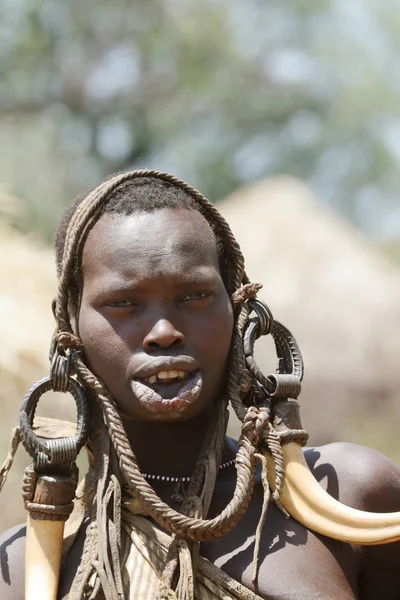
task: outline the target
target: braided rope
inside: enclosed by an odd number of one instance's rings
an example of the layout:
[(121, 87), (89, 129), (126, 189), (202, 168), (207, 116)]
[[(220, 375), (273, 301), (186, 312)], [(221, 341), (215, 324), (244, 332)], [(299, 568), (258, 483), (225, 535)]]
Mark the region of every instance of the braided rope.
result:
[(88, 582), (93, 572), (93, 568), (92, 564), (97, 555), (98, 537), (98, 533), (96, 521), (91, 521), (86, 530), (85, 540), (81, 560), (71, 587), (69, 595), (70, 600), (81, 600), (81, 598), (86, 597), (86, 591), (88, 584)]
[[(50, 352), (51, 356), (58, 347), (69, 352), (82, 349), (81, 341), (73, 334), (69, 314), (69, 291), (76, 257), (79, 253), (87, 228), (93, 224), (100, 208), (106, 204), (118, 186), (132, 179), (149, 177), (158, 178), (180, 188), (197, 200), (201, 212), (214, 227), (223, 241), (226, 263), (225, 284), (235, 310), (235, 322), (230, 355), (230, 370), (227, 385), (227, 398), (220, 405), (218, 424), (210, 430), (198, 459), (186, 499), (179, 512), (172, 509), (160, 499), (142, 476), (122, 423), (115, 401), (105, 386), (86, 366), (78, 352), (71, 352), (72, 362), (79, 379), (92, 391), (97, 400), (122, 472), (132, 495), (139, 500), (145, 511), (158, 523), (173, 534), (157, 599), (177, 597), (170, 587), (178, 566), (183, 570), (178, 596), (180, 600), (193, 595), (193, 587), (190, 581), (188, 559), (189, 544), (182, 546), (178, 538), (191, 541), (191, 560), (194, 568), (197, 561), (199, 542), (218, 538), (228, 532), (240, 519), (249, 505), (255, 480), (255, 466), (261, 444), (266, 442), (276, 463), (277, 481), (275, 496), (278, 501), (284, 475), (280, 438), (269, 421), (269, 411), (252, 407), (247, 409), (242, 402), (252, 389), (257, 389), (256, 380), (249, 372), (243, 348), (243, 339), (251, 310), (247, 300), (255, 297), (260, 285), (250, 283), (244, 270), (244, 260), (240, 248), (227, 223), (214, 206), (199, 192), (183, 181), (171, 175), (157, 171), (144, 169), (118, 175), (101, 184), (80, 203), (71, 219), (66, 234), (55, 309), (57, 325)], [(99, 529), (104, 512), (88, 507), (93, 516), (97, 511), (96, 526), (89, 526), (81, 566), (76, 575), (71, 596), (75, 600), (84, 596), (91, 578), (91, 598), (101, 586), (106, 598), (117, 598), (120, 586), (115, 580), (111, 586), (105, 573), (107, 560), (99, 555), (99, 535), (107, 538), (113, 547), (118, 545), (118, 528), (113, 532)], [(216, 518), (205, 520), (215, 483), (226, 427), (223, 416), (228, 398), (243, 425), (236, 462), (237, 478), (233, 498)], [(302, 377), (302, 366), (296, 354), (296, 349), (287, 338), (286, 330), (278, 328), (275, 339), (277, 349), (284, 360), (285, 366), (293, 367), (296, 375)], [(102, 459), (94, 467), (95, 477), (102, 477), (103, 489), (111, 474), (103, 471), (108, 461), (97, 442), (94, 446), (94, 455)], [(95, 503), (103, 503), (108, 499), (99, 494)], [(265, 519), (266, 503), (264, 498), (263, 519)], [(112, 561), (118, 565), (117, 554)]]
[(136, 493), (148, 512), (162, 527), (179, 536), (196, 541), (204, 541), (218, 538), (230, 531), (242, 516), (246, 510), (251, 498), (254, 483), (255, 469), (255, 454), (258, 441), (254, 424), (257, 408), (248, 409), (239, 443), (239, 447), (236, 459), (237, 479), (236, 486), (233, 498), (219, 516), (209, 520), (193, 519), (172, 509), (158, 497), (141, 473), (125, 432), (122, 421), (115, 403), (112, 397), (105, 387), (89, 370), (77, 355), (74, 359), (76, 371), (83, 380), (95, 393), (100, 403), (111, 440), (118, 457), (121, 470), (132, 493)]
[(6, 459), (3, 464), (0, 470), (0, 493), (5, 483), (8, 475), (8, 474), (11, 469), (16, 453), (20, 443), (20, 431), (19, 427), (15, 427), (12, 431), (12, 433), (8, 451)]
[[(197, 462), (196, 468), (185, 499), (181, 507), (181, 512), (192, 517), (205, 518), (207, 515), (217, 476), (217, 461), (219, 465), (226, 432), (227, 423), (226, 412), (226, 398), (215, 405), (213, 417)], [(162, 600), (171, 588), (175, 574), (179, 565), (183, 569), (179, 547), (180, 538), (173, 536), (170, 543), (164, 568), (161, 577), (156, 600)], [(198, 542), (191, 542), (191, 548), (192, 572), (196, 570), (200, 548)]]
[(243, 350), (243, 334), (248, 318), (249, 310), (247, 305), (243, 304), (237, 318), (237, 323), (233, 333), (230, 374), (228, 382), (228, 391), (231, 404), (239, 420), (243, 422), (246, 414), (246, 409), (243, 404), (242, 399), (250, 390), (251, 382), (250, 376), (246, 366), (246, 359)]
[(252, 586), (257, 592), (257, 585), (259, 565), (259, 555), (261, 543), (261, 537), (263, 528), (265, 524), (267, 513), (270, 497), (270, 490), (268, 480), (268, 469), (266, 456), (262, 454), (256, 454), (256, 457), (261, 464), (262, 472), (261, 477), (263, 488), (263, 503), (260, 517), (256, 531), (253, 555), (253, 563)]
[(284, 481), (285, 474), (284, 459), (280, 437), (271, 423), (269, 423), (266, 438), (267, 446), (271, 453), (274, 460), (275, 470), (275, 489), (273, 493), (273, 497), (276, 505), (287, 518), (290, 516), (280, 502), (280, 497)]

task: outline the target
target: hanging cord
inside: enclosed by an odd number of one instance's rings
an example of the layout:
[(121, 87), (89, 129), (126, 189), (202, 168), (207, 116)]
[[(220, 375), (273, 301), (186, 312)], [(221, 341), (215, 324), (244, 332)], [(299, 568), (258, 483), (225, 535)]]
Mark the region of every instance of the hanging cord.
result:
[(204, 541), (218, 538), (231, 530), (244, 513), (250, 501), (254, 483), (255, 467), (254, 454), (256, 450), (253, 444), (254, 438), (248, 428), (242, 434), (239, 441), (239, 448), (236, 460), (237, 479), (234, 497), (218, 517), (208, 520), (192, 519), (172, 509), (157, 496), (153, 489), (143, 477), (126, 435), (119, 412), (111, 395), (101, 381), (93, 375), (80, 359), (79, 355), (75, 355), (74, 362), (77, 373), (89, 388), (94, 391), (101, 405), (108, 431), (118, 458), (121, 470), (132, 494), (137, 495), (148, 513), (160, 526), (177, 535), (195, 541)]
[(256, 531), (253, 555), (253, 563), (252, 586), (256, 592), (258, 585), (259, 557), (262, 531), (264, 527), (266, 519), (270, 497), (270, 491), (268, 479), (267, 459), (265, 455), (257, 453), (256, 456), (257, 460), (261, 463), (261, 477), (263, 488), (263, 501), (261, 513)]
[(264, 438), (266, 445), (274, 460), (275, 474), (275, 489), (273, 493), (273, 499), (278, 507), (287, 519), (290, 516), (281, 504), (279, 500), (284, 482), (285, 471), (284, 466), (284, 460), (280, 437), (275, 430), (272, 424), (268, 422), (268, 428)]
[(15, 456), (20, 443), (20, 431), (19, 427), (15, 427), (12, 431), (12, 433), (8, 451), (6, 459), (3, 464), (0, 470), (0, 493), (7, 479), (8, 474), (12, 467)]
[[(195, 470), (185, 498), (179, 511), (192, 517), (204, 519), (207, 515), (217, 476), (217, 464), (220, 464), (228, 419), (226, 410), (227, 400), (222, 398), (215, 406), (208, 431), (198, 458)], [(157, 600), (163, 600), (167, 598), (172, 586), (175, 574), (179, 569), (179, 579), (177, 587), (178, 599), (192, 600), (195, 589), (195, 574), (199, 551), (199, 542), (189, 542), (176, 536), (172, 536), (168, 551), (164, 569), (160, 581)], [(190, 553), (191, 560), (189, 564), (187, 559)]]
[[(95, 597), (101, 586), (107, 600), (120, 600), (124, 598), (122, 586), (120, 558), (121, 542), (121, 490), (120, 483), (111, 466), (111, 450), (110, 439), (105, 433), (102, 415), (98, 407), (94, 412), (93, 420), (94, 424), (91, 440), (96, 461), (91, 466), (87, 488), (89, 493), (85, 499), (91, 522), (87, 530), (82, 558), (72, 585), (69, 598), (73, 600), (79, 600), (83, 597)], [(106, 581), (106, 587), (102, 586)]]

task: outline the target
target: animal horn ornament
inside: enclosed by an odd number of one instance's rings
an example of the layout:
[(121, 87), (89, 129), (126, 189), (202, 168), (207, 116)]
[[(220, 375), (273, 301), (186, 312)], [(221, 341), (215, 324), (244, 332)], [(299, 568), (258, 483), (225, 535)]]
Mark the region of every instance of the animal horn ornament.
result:
[[(272, 321), (272, 316), (268, 308), (259, 300), (252, 300), (247, 302), (256, 314), (249, 322), (244, 335), (244, 348), (247, 365), (255, 380), (255, 387), (269, 397), (272, 422), (281, 440), (285, 476), (279, 498), (279, 502), (292, 517), (309, 529), (325, 536), (345, 542), (362, 545), (376, 545), (394, 542), (400, 540), (400, 512), (388, 513), (374, 513), (357, 510), (342, 504), (327, 493), (313, 476), (304, 458), (302, 448), (308, 437), (301, 425), (298, 402), (287, 398), (297, 398), (303, 375), (303, 364), (300, 352), (296, 342), (290, 332), (277, 321)], [(260, 336), (271, 332), (275, 343), (279, 361), (278, 372), (266, 378), (258, 368), (253, 357), (254, 342)], [(276, 488), (276, 470), (274, 458), (266, 448), (264, 452), (267, 459), (269, 484), (274, 492)]]
[[(88, 407), (82, 388), (79, 383), (67, 375), (59, 359), (58, 374), (53, 372), (53, 377), (40, 380), (29, 389), (22, 403), (20, 414), (20, 428), (23, 445), (34, 461), (25, 471), (23, 485), (23, 495), (25, 507), (28, 511), (26, 541), (25, 582), (25, 600), (56, 600), (57, 595), (62, 549), (64, 524), (71, 512), (78, 478), (78, 471), (75, 462), (78, 453), (84, 444), (88, 433)], [(53, 389), (71, 393), (76, 403), (77, 411), (77, 430), (75, 436), (63, 437), (51, 439), (37, 437), (32, 429), (36, 408), (40, 398), (44, 393)]]
[[(388, 513), (371, 513), (354, 509), (340, 503), (323, 490), (310, 471), (304, 459), (300, 444), (293, 442), (283, 443), (283, 450), (285, 473), (284, 483), (280, 496), (280, 502), (290, 515), (306, 527), (318, 533), (334, 539), (355, 544), (366, 545), (377, 545), (396, 541), (400, 539), (400, 512)], [(269, 481), (273, 490), (275, 485), (274, 464), (271, 456), (267, 454), (270, 476)]]

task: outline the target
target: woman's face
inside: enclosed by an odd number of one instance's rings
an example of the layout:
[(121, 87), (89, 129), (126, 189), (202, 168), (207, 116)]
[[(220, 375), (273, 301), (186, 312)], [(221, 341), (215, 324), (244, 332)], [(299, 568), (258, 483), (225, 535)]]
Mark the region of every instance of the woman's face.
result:
[(114, 397), (123, 416), (135, 420), (171, 421), (188, 419), (201, 413), (219, 394), (223, 388), (233, 329), (233, 316), (231, 304), (221, 276), (215, 238), (207, 222), (197, 211), (185, 209), (162, 209), (149, 213), (139, 213), (128, 216), (120, 214), (104, 214), (89, 233), (82, 255), (83, 285), (80, 309), (77, 321), (87, 360), (91, 368), (104, 382)]

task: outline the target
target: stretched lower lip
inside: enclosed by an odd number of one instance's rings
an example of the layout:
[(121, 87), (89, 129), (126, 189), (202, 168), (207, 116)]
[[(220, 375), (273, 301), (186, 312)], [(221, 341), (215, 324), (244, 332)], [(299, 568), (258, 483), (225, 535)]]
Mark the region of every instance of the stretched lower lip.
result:
[(171, 412), (173, 411), (182, 412), (190, 405), (197, 400), (200, 395), (202, 387), (202, 376), (200, 371), (195, 371), (183, 384), (178, 394), (173, 398), (169, 399), (165, 399), (152, 388), (140, 381), (132, 380), (131, 385), (132, 390), (141, 405), (149, 411), (155, 413)]

